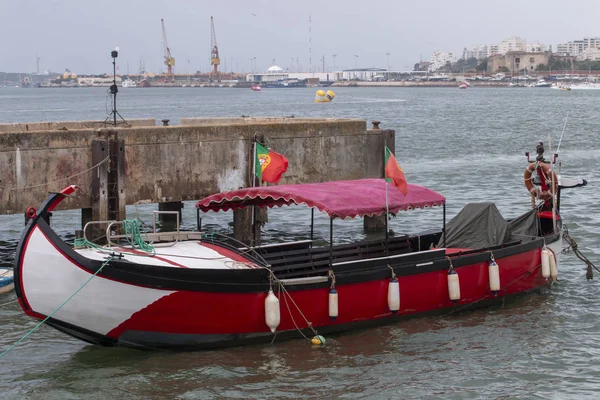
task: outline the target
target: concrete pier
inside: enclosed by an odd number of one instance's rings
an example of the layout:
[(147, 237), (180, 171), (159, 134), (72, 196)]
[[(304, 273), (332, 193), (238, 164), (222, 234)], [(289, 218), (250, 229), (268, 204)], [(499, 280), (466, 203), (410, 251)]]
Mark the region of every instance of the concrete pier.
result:
[[(367, 130), (366, 121), (351, 119), (243, 118), (183, 118), (179, 126), (156, 126), (156, 120), (140, 120), (127, 126), (82, 127), (90, 122), (11, 124), (0, 125), (0, 203), (0, 214), (23, 213), (30, 206), (38, 207), (50, 191), (58, 191), (71, 184), (81, 187), (77, 195), (62, 202), (61, 209), (82, 209), (82, 222), (125, 218), (125, 205), (145, 203), (179, 203), (185, 200), (195, 200), (214, 193), (252, 186), (253, 139), (260, 134), (267, 146), (288, 157), (289, 166), (280, 183), (303, 183), (345, 179), (383, 177), (383, 143), (393, 148), (394, 130)], [(237, 236), (247, 239), (253, 235), (247, 230), (242, 234), (239, 227)]]

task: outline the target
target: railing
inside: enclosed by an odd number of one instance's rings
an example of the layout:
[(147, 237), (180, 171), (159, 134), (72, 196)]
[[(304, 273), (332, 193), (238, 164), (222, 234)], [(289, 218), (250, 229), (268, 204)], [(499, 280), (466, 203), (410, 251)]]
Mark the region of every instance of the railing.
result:
[[(174, 246), (179, 240), (201, 240), (203, 232), (181, 232), (179, 228), (180, 223), (178, 211), (153, 211), (153, 217), (152, 232), (146, 232), (142, 234), (147, 238), (147, 241), (156, 247), (167, 247)], [(95, 225), (108, 225), (105, 231), (106, 247), (113, 247), (118, 246), (119, 240), (123, 239), (134, 240), (130, 234), (120, 234), (114, 233), (122, 227), (124, 221), (108, 220), (104, 221), (91, 221), (86, 224), (83, 229), (83, 238), (88, 242), (94, 243), (98, 238), (90, 240), (87, 236), (88, 227)], [(176, 231), (162, 232), (157, 232), (157, 216), (162, 214), (176, 215)], [(158, 243), (160, 242), (169, 242), (167, 243)]]

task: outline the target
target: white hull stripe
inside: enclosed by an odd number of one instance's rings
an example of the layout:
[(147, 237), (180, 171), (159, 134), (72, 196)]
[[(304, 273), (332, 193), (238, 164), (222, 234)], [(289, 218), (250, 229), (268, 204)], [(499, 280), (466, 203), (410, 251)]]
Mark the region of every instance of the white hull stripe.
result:
[[(55, 314), (53, 318), (105, 335), (128, 319), (135, 313), (160, 299), (173, 293), (172, 291), (145, 288), (118, 282), (96, 276), (72, 299)], [(88, 280), (91, 274), (68, 259), (52, 244), (39, 228), (35, 227), (30, 236), (28, 245), (24, 252), (22, 272), (23, 292), (33, 312), (49, 315), (53, 311)]]

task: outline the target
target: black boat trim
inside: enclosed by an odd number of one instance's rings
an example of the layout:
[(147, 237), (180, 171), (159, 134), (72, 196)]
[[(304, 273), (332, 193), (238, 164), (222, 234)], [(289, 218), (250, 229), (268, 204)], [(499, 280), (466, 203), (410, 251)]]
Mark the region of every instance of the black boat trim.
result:
[[(220, 293), (245, 293), (264, 292), (268, 290), (270, 272), (267, 268), (253, 269), (226, 269), (220, 270), (165, 267), (133, 263), (126, 260), (113, 259), (97, 276), (137, 286), (173, 291), (184, 290)], [(448, 258), (442, 256), (441, 251), (427, 257), (427, 253), (417, 252), (395, 260), (383, 258), (360, 260), (332, 268), (338, 285), (359, 283), (383, 279), (390, 276), (389, 264), (399, 277), (448, 269), (450, 265)], [(103, 264), (103, 260), (91, 260), (76, 252), (59, 237), (43, 219), (38, 219), (36, 224), (40, 229), (65, 257), (93, 275)], [(544, 242), (552, 242), (560, 237), (558, 232), (551, 237), (535, 239), (509, 247), (493, 250), (494, 257), (501, 264), (502, 258), (526, 252), (543, 246)], [(490, 251), (483, 251), (476, 254), (469, 254), (452, 258), (452, 264), (455, 268), (490, 261)], [(305, 290), (329, 287), (327, 282), (285, 285), (288, 291)], [(34, 225), (25, 230), (30, 234)], [(21, 247), (18, 259), (22, 258), (22, 249)], [(22, 295), (20, 286), (17, 294)]]

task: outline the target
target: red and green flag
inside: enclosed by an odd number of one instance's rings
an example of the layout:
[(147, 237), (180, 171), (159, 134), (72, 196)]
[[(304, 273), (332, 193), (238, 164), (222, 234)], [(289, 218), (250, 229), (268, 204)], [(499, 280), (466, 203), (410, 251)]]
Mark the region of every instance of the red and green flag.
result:
[(385, 152), (385, 177), (386, 181), (391, 182), (405, 197), (408, 193), (408, 188), (406, 179), (404, 175), (403, 171), (394, 155), (386, 145)]
[(273, 183), (278, 183), (283, 173), (286, 172), (288, 165), (288, 161), (286, 157), (269, 149), (257, 142), (255, 142), (255, 175), (260, 179), (266, 182)]

